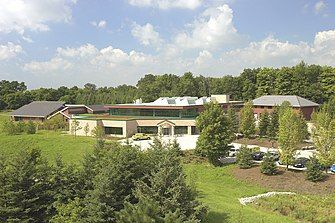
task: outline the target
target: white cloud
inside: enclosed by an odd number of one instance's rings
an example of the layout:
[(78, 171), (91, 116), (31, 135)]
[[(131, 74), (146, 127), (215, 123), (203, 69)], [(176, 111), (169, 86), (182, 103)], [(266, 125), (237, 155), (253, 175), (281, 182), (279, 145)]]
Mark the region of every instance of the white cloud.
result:
[(128, 2), (132, 5), (142, 7), (153, 7), (161, 9), (180, 8), (186, 9), (190, 9), (192, 10), (197, 8), (202, 5), (203, 0), (128, 0)]
[(314, 6), (315, 13), (318, 14), (322, 12), (326, 7), (326, 3), (325, 5), (324, 1), (320, 0), (322, 1), (318, 1)]
[(28, 36), (22, 36), (22, 39), (27, 42), (29, 43), (33, 43), (34, 41)]
[(108, 23), (104, 20), (100, 20), (99, 22), (95, 21), (90, 22), (90, 24), (96, 27), (101, 28), (106, 28), (107, 24)]
[(39, 62), (33, 61), (29, 63), (24, 65), (23, 69), (27, 71), (29, 71), (35, 73), (50, 74), (50, 72), (54, 72), (55, 71), (59, 73), (67, 70), (71, 68), (72, 66), (72, 64), (68, 61), (61, 58), (53, 58), (49, 61), (43, 62)]
[(189, 26), (192, 27), (191, 32), (182, 32), (178, 34), (175, 38), (175, 44), (183, 48), (190, 48), (211, 49), (216, 48), (221, 45), (226, 44), (231, 44), (240, 39), (236, 29), (233, 24), (233, 12), (231, 8), (226, 4), (216, 7), (211, 7), (205, 10), (198, 19), (197, 19)]
[(151, 44), (157, 46), (161, 44), (162, 42), (162, 40), (160, 38), (159, 33), (155, 31), (153, 26), (149, 23), (146, 23), (148, 24), (142, 26), (136, 23), (135, 22), (131, 31), (132, 34), (141, 44), (146, 45), (146, 46)]
[(5, 45), (0, 45), (0, 60), (6, 60), (14, 57), (18, 54), (23, 52), (22, 47), (19, 45), (15, 45), (14, 43), (10, 42), (9, 42)]
[(47, 23), (52, 22), (69, 22), (71, 19), (71, 6), (77, 2), (74, 0), (0, 0), (0, 32), (9, 33), (14, 31), (23, 34), (25, 30), (40, 31), (47, 31), (50, 29)]

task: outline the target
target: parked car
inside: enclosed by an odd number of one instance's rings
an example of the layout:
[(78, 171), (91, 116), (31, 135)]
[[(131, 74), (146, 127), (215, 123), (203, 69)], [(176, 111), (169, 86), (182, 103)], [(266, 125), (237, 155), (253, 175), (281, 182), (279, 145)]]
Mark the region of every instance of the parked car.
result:
[(252, 154), (252, 156), (253, 160), (260, 161), (262, 160), (265, 154), (266, 153), (262, 152), (258, 151), (260, 152), (256, 152)]
[(132, 139), (136, 141), (141, 140), (146, 140), (150, 139), (150, 136), (144, 133), (137, 133), (133, 135), (132, 138)]
[(228, 156), (231, 157), (235, 157), (239, 151), (241, 149), (232, 147), (229, 151), (229, 152)]
[(296, 159), (293, 164), (293, 167), (300, 168), (305, 168), (307, 163), (308, 161), (309, 163), (309, 159), (304, 157), (300, 157)]
[(279, 153), (274, 151), (270, 151), (269, 154), (273, 157), (275, 161), (279, 161), (280, 155)]
[(330, 168), (330, 170), (331, 172), (335, 173), (335, 164), (333, 164)]

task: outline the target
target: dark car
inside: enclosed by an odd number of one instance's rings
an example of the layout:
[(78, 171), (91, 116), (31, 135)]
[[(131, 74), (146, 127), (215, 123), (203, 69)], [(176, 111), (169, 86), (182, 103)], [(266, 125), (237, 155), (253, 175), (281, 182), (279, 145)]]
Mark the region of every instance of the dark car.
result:
[(309, 159), (304, 157), (299, 157), (301, 158), (297, 158), (293, 164), (293, 167), (300, 168), (305, 168), (307, 163), (309, 162)]
[(265, 154), (264, 152), (256, 152), (252, 154), (252, 156), (253, 160), (260, 161), (262, 160)]

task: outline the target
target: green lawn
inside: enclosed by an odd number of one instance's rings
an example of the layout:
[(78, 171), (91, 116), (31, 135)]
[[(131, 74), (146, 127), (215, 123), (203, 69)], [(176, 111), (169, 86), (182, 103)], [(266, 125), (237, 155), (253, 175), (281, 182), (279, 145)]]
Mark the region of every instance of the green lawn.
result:
[(75, 137), (58, 132), (48, 131), (40, 131), (33, 135), (28, 135), (26, 134), (10, 136), (2, 134), (0, 134), (0, 151), (5, 154), (12, 154), (20, 149), (33, 148), (37, 148), (41, 149), (43, 155), (51, 161), (53, 161), (58, 154), (60, 154), (65, 162), (78, 162), (82, 159), (83, 155), (87, 152), (92, 151), (94, 140), (93, 138), (85, 137)]
[(217, 168), (204, 164), (187, 164), (185, 167), (186, 173), (189, 177), (191, 182), (195, 182), (196, 187), (200, 194), (200, 199), (205, 205), (209, 207), (209, 222), (214, 223), (232, 222), (255, 223), (261, 222), (268, 223), (266, 222), (277, 223), (283, 223), (296, 222), (292, 219), (270, 211), (264, 211), (264, 209), (257, 209), (252, 206), (243, 206), (238, 202), (238, 198), (243, 197), (256, 195), (257, 194), (266, 192), (266, 190), (240, 181), (234, 178), (230, 173), (234, 165), (225, 167)]

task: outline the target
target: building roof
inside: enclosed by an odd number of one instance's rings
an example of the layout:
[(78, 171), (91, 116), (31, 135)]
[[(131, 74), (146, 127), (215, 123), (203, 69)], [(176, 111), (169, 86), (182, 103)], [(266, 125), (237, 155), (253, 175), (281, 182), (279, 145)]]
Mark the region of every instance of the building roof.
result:
[(45, 118), (50, 115), (64, 107), (64, 102), (54, 101), (34, 101), (29, 104), (23, 106), (16, 110), (11, 113), (12, 116), (29, 117), (41, 117)]
[(262, 96), (253, 100), (253, 105), (260, 106), (279, 106), (285, 101), (289, 101), (293, 108), (294, 107), (316, 107), (320, 105), (316, 103), (306, 99), (299, 96), (293, 95), (265, 95), (267, 96)]
[(94, 112), (107, 111), (108, 111), (108, 110), (107, 106), (106, 108), (105, 105), (87, 105), (89, 106), (85, 106), (90, 109)]

